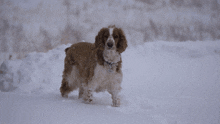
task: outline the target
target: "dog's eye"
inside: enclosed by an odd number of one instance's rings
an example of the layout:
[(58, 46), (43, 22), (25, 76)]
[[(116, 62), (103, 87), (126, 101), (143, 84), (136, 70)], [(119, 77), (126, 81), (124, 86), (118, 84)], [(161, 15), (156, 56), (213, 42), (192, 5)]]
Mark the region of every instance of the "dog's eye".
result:
[(114, 39), (118, 38), (118, 35), (116, 35), (115, 34)]
[(109, 37), (106, 35), (103, 37), (107, 39)]

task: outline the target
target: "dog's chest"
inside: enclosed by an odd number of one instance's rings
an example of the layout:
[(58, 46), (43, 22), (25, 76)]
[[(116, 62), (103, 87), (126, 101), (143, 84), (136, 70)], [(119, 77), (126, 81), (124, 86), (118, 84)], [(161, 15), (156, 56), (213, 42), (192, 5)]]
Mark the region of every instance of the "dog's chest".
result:
[(100, 80), (101, 81), (105, 81), (103, 80), (108, 81), (114, 80), (115, 76), (116, 78), (117, 72), (113, 69), (109, 69), (111, 68), (107, 65), (104, 66), (102, 65), (97, 64), (95, 69), (94, 72), (94, 79)]
[(107, 88), (108, 87), (110, 86), (108, 85), (114, 85), (120, 83), (121, 83), (122, 78), (122, 74), (118, 72), (116, 72), (116, 69), (114, 69), (111, 71), (109, 71), (109, 67), (107, 66), (105, 66), (97, 64), (94, 71), (94, 77), (92, 79), (91, 83), (97, 86), (95, 87), (98, 89), (102, 89), (102, 90)]

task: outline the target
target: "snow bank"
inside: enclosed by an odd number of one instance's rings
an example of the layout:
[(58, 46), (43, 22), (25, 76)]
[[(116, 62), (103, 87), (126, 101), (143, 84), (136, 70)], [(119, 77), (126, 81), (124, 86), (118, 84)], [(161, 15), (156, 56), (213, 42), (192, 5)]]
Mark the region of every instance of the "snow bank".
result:
[[(147, 80), (151, 82), (155, 82), (156, 76), (158, 83), (167, 82), (174, 83), (177, 87), (182, 88), (184, 84), (185, 80), (191, 78), (190, 82), (198, 80), (204, 80), (200, 84), (203, 82), (206, 84), (209, 80), (215, 80), (210, 77), (217, 76), (211, 71), (216, 71), (220, 65), (217, 61), (220, 53), (220, 47), (219, 42), (212, 42), (187, 42), (183, 43), (169, 42), (164, 42), (146, 43), (142, 46), (137, 46), (137, 48), (131, 48), (126, 51), (123, 55), (123, 68), (125, 75), (125, 82), (136, 82), (140, 80), (142, 82)], [(3, 91), (19, 91), (29, 93), (34, 93), (32, 92), (41, 93), (50, 92), (58, 90), (60, 83), (62, 79), (62, 72), (64, 67), (64, 63), (63, 63), (65, 55), (64, 49), (70, 45), (62, 45), (56, 48), (45, 53), (39, 52), (41, 53), (34, 52), (27, 55), (24, 59), (20, 60), (10, 60), (6, 61), (2, 64), (0, 68), (1, 72), (0, 77), (1, 75), (0, 90)], [(161, 93), (157, 93), (152, 90), (152, 95), (164, 94), (163, 91), (167, 91), (169, 87), (165, 87), (161, 83)], [(205, 75), (199, 71), (200, 67), (207, 71), (211, 72)], [(201, 75), (205, 76), (204, 79), (199, 79)], [(149, 83), (150, 87), (156, 83)], [(130, 87), (131, 86), (126, 84), (126, 86)], [(180, 92), (180, 89), (175, 92)], [(178, 70), (180, 73), (178, 74)], [(168, 81), (171, 80), (172, 82)]]
[(64, 63), (63, 63), (65, 55), (64, 49), (69, 46), (70, 46), (70, 44), (68, 45), (62, 45), (54, 49), (49, 51), (46, 53), (41, 53), (34, 52), (27, 55), (24, 59), (20, 60), (9, 60), (2, 63), (1, 68), (0, 68), (2, 72), (0, 76), (1, 76), (0, 89), (2, 91), (10, 91), (14, 90), (23, 92), (27, 93), (38, 92), (36, 93), (46, 92), (50, 92), (59, 88), (62, 77), (62, 72), (64, 67)]

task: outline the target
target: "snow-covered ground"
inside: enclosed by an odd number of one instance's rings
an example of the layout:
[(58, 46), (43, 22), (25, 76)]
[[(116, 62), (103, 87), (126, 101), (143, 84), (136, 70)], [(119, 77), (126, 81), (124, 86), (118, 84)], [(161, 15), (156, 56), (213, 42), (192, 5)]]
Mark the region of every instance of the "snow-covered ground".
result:
[(220, 124), (220, 45), (219, 41), (195, 42), (169, 42), (160, 41), (156, 42), (149, 42), (139, 46), (129, 48), (122, 54), (123, 60), (123, 70), (124, 76), (122, 85), (121, 100), (121, 107), (111, 107), (111, 96), (107, 93), (99, 93), (94, 95), (95, 99), (93, 104), (86, 104), (79, 100), (77, 91), (72, 92), (67, 100), (61, 97), (59, 91), (64, 63), (63, 62), (65, 55), (64, 50), (68, 45), (63, 45), (56, 48), (45, 53), (31, 53), (21, 60), (12, 60), (6, 61), (1, 65), (0, 82), (0, 124), (41, 124), (45, 123), (60, 124), (110, 124), (173, 124)]

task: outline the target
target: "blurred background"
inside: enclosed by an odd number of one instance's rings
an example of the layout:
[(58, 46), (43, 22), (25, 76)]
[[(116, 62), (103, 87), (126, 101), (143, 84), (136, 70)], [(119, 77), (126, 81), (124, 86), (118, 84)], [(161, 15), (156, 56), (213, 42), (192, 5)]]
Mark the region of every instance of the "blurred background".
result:
[(98, 31), (103, 27), (114, 24), (124, 30), (130, 47), (148, 42), (157, 41), (173, 41), (177, 42), (190, 41), (207, 41), (220, 40), (220, 0), (0, 0), (0, 65), (4, 60), (22, 58), (29, 52), (46, 52), (61, 44), (73, 43), (85, 41), (86, 42), (94, 42)]

